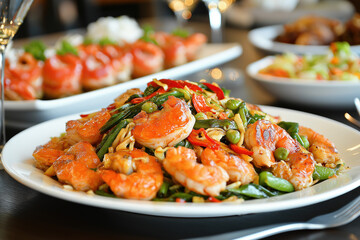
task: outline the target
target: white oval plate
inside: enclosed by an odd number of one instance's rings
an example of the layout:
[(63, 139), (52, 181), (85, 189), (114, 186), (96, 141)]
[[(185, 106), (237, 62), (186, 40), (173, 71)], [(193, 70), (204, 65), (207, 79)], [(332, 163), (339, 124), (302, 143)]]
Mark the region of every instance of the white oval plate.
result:
[(236, 58), (242, 54), (242, 47), (236, 43), (225, 43), (223, 44), (206, 44), (199, 54), (198, 59), (179, 66), (175, 67), (153, 74), (108, 87), (63, 98), (51, 100), (17, 101), (4, 101), (4, 107), (6, 112), (5, 116), (7, 126), (22, 128), (26, 128), (44, 121), (71, 114), (94, 109), (99, 109), (108, 105), (118, 96), (126, 90), (130, 88), (143, 87), (154, 78), (170, 78), (174, 79), (188, 75), (201, 70), (221, 64)]
[(322, 107), (338, 109), (341, 108), (350, 108), (354, 106), (354, 97), (360, 97), (360, 82), (332, 81), (324, 81), (293, 79), (276, 77), (260, 74), (258, 72), (272, 63), (274, 58), (273, 56), (269, 56), (248, 65), (247, 70), (248, 75), (256, 81), (277, 98), (287, 102), (317, 107)]
[[(297, 54), (325, 54), (328, 52), (329, 46), (321, 45), (323, 46), (305, 45), (301, 45), (282, 43), (273, 40), (283, 32), (283, 25), (275, 25), (273, 26), (268, 26), (254, 29), (249, 32), (248, 37), (250, 42), (256, 47), (264, 51), (271, 53), (282, 53), (291, 52)], [(360, 53), (360, 45), (351, 46), (351, 50), (357, 53)]]
[(190, 203), (174, 203), (143, 201), (110, 198), (78, 192), (66, 190), (56, 181), (44, 175), (42, 171), (33, 166), (32, 154), (36, 146), (43, 144), (53, 136), (57, 136), (65, 131), (65, 122), (78, 117), (78, 115), (72, 115), (48, 121), (25, 130), (8, 141), (3, 151), (3, 163), (6, 171), (15, 179), (21, 183), (39, 192), (61, 199), (87, 205), (142, 214), (173, 217), (215, 217), (267, 212), (291, 209), (313, 204), (333, 198), (352, 190), (360, 185), (360, 133), (354, 129), (338, 122), (318, 116), (297, 111), (279, 108), (262, 106), (264, 111), (274, 115), (279, 115), (285, 120), (298, 122), (302, 125), (310, 127), (325, 135), (336, 144), (341, 157), (349, 168), (344, 171), (339, 177), (327, 180), (304, 190), (266, 199), (250, 200), (240, 203), (204, 203), (200, 204)]

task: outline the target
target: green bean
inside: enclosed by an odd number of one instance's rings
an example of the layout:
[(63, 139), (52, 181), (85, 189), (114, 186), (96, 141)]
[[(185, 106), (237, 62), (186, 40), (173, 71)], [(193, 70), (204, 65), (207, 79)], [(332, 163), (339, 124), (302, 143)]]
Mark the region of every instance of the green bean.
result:
[(188, 193), (178, 192), (173, 194), (168, 198), (170, 201), (174, 201), (178, 198), (183, 199), (188, 202), (192, 200), (193, 195), (192, 195)]
[(235, 122), (231, 120), (225, 119), (207, 119), (203, 120), (196, 120), (194, 127), (194, 129), (198, 129), (203, 128), (205, 129), (210, 128), (222, 128), (226, 130), (231, 129), (237, 129), (237, 126)]
[(134, 94), (130, 96), (126, 101), (126, 103), (131, 102), (131, 100), (135, 99), (136, 98), (140, 98), (144, 96), (141, 94)]
[(303, 135), (300, 135), (300, 137), (304, 145), (302, 146), (306, 149), (308, 149), (310, 145), (310, 144), (307, 137)]
[(264, 171), (259, 174), (259, 184), (263, 186), (267, 186), (273, 189), (283, 192), (292, 192), (295, 190), (293, 185), (288, 181), (284, 179), (276, 177), (271, 173), (267, 171)]
[(117, 108), (111, 111), (114, 112), (118, 112), (118, 113), (125, 110), (134, 104), (130, 103), (127, 103), (125, 104), (124, 104), (118, 108)]
[(227, 106), (225, 107), (231, 110), (236, 111), (239, 107), (241, 103), (241, 101), (236, 99), (230, 99), (226, 102), (225, 106)]
[(114, 127), (102, 141), (100, 144), (100, 146), (101, 146), (97, 152), (97, 154), (101, 162), (106, 153), (108, 152), (108, 148), (110, 147), (117, 136), (121, 129), (127, 126), (129, 122), (129, 120), (125, 119), (126, 120), (122, 120), (116, 127)]
[(306, 147), (303, 145), (305, 145), (302, 139), (298, 133), (299, 131), (299, 124), (294, 122), (287, 122), (281, 121), (283, 122), (278, 123), (278, 127), (279, 126), (286, 130), (292, 138), (296, 140), (304, 147)]
[(185, 139), (183, 140), (174, 146), (175, 148), (180, 146), (185, 147), (190, 149), (194, 149), (193, 148), (192, 144), (187, 140)]
[(242, 121), (242, 122), (244, 126), (245, 129), (247, 125), (246, 109), (244, 108), (240, 108), (238, 112)]
[(158, 108), (156, 104), (150, 101), (146, 102), (142, 105), (142, 110), (146, 112), (146, 113), (150, 113), (155, 112)]
[(150, 95), (159, 89), (161, 87), (155, 87), (150, 85), (150, 86), (147, 87), (144, 91), (144, 97), (146, 97)]
[(191, 95), (187, 90), (179, 88), (173, 88), (171, 89), (182, 93), (184, 96), (185, 101), (189, 101), (191, 99)]
[(278, 160), (286, 160), (289, 154), (289, 150), (285, 148), (281, 147), (280, 147), (276, 149), (274, 153), (275, 158)]
[(206, 114), (202, 112), (200, 112), (196, 114), (195, 117), (196, 120), (203, 120), (207, 118)]
[(170, 184), (171, 183), (169, 183), (165, 181), (164, 180), (157, 194), (158, 197), (163, 198), (161, 197), (165, 197), (167, 196)]
[(321, 166), (317, 165), (315, 165), (315, 169), (312, 176), (314, 180), (325, 180), (331, 177), (337, 173), (338, 168), (333, 169), (331, 168)]
[(228, 141), (234, 144), (236, 144), (240, 141), (241, 135), (239, 131), (237, 130), (236, 130), (231, 129), (226, 132), (226, 137)]

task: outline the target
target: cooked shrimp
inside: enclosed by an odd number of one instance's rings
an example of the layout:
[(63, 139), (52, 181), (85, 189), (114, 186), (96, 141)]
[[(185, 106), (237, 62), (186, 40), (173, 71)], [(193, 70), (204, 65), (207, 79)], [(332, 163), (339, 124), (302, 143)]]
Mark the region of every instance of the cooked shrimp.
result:
[(180, 65), (186, 63), (187, 60), (186, 55), (186, 50), (185, 46), (183, 42), (180, 38), (170, 34), (163, 32), (156, 32), (153, 37), (159, 45), (162, 50), (164, 54), (165, 60), (164, 62), (165, 68), (169, 68)]
[(55, 161), (57, 158), (64, 154), (64, 150), (70, 147), (65, 138), (61, 137), (54, 137), (47, 143), (43, 145), (37, 147), (35, 151), (33, 152), (33, 156), (35, 160), (35, 164), (37, 168), (44, 170), (48, 169)]
[(197, 163), (196, 159), (196, 155), (194, 151), (190, 149), (183, 147), (179, 147), (177, 148), (170, 148), (167, 152), (166, 157), (163, 161), (163, 166), (168, 173), (177, 181), (184, 186), (190, 190), (204, 195), (216, 196), (220, 194), (221, 191), (225, 189), (226, 183), (229, 179), (229, 176), (224, 169), (218, 166), (209, 166)]
[(190, 61), (194, 60), (196, 59), (199, 52), (199, 51), (203, 45), (207, 42), (207, 38), (204, 34), (200, 33), (194, 33), (183, 40), (184, 46), (185, 44), (187, 60)]
[(294, 185), (295, 190), (300, 190), (308, 187), (312, 185), (313, 181), (312, 175), (314, 171), (315, 167), (315, 162), (311, 153), (307, 153), (299, 151), (289, 155), (287, 161), (281, 161), (274, 164), (272, 168), (272, 173), (276, 176), (287, 180)]
[(81, 141), (85, 141), (94, 144), (98, 143), (101, 140), (102, 136), (100, 133), (100, 128), (109, 120), (111, 116), (109, 112), (105, 110), (94, 113), (77, 120), (71, 120), (66, 123), (66, 127), (67, 139), (69, 143), (74, 144)]
[(204, 165), (211, 166), (218, 166), (224, 169), (228, 173), (231, 182), (239, 181), (243, 184), (247, 184), (254, 181), (257, 175), (257, 174), (252, 164), (244, 160), (237, 155), (229, 153), (222, 149), (214, 149), (206, 148), (201, 155), (201, 161)]
[(314, 156), (315, 161), (322, 164), (326, 165), (327, 164), (335, 164), (338, 160), (339, 162), (340, 158), (337, 150), (334, 144), (328, 139), (322, 135), (316, 132), (311, 129), (306, 127), (300, 126), (299, 131), (299, 135), (302, 135), (306, 136), (310, 144), (309, 150)]
[(188, 137), (192, 130), (195, 123), (195, 119), (186, 103), (182, 100), (169, 95), (169, 99), (163, 104), (163, 109), (150, 114), (142, 111), (132, 119), (134, 119), (135, 126), (132, 132), (136, 141), (137, 142), (144, 146), (155, 149), (159, 147), (164, 148), (168, 146), (173, 146)]
[(87, 90), (92, 90), (112, 85), (116, 83), (114, 76), (114, 69), (111, 61), (109, 57), (100, 51), (97, 51), (93, 53), (86, 55), (83, 59), (83, 69), (81, 81), (83, 88)]
[(10, 62), (7, 58), (5, 64), (5, 79), (4, 83), (5, 91), (5, 99), (14, 100), (33, 100), (42, 97), (43, 93), (42, 88), (42, 68), (37, 60), (29, 53), (24, 53), (14, 62)]
[(128, 100), (131, 95), (136, 94), (142, 94), (143, 92), (138, 88), (131, 88), (133, 89), (129, 89), (125, 92), (119, 96), (114, 100), (115, 102), (116, 107), (120, 107), (121, 106)]
[(114, 77), (116, 82), (122, 82), (130, 80), (130, 78), (133, 66), (132, 63), (132, 58), (133, 58), (132, 54), (119, 46), (115, 45), (105, 45), (105, 46), (101, 48), (101, 53), (102, 52), (110, 58), (114, 71)]
[(96, 169), (101, 162), (96, 154), (94, 147), (90, 143), (84, 142), (79, 142), (71, 147), (66, 153), (58, 158), (53, 164), (54, 169), (57, 177), (60, 182), (64, 183), (69, 184), (74, 187), (74, 189), (81, 191), (96, 190), (103, 182), (100, 175), (98, 171), (92, 169)]
[(132, 77), (136, 78), (155, 73), (160, 71), (163, 69), (164, 61), (164, 55), (161, 49), (156, 45), (152, 43), (147, 42), (139, 40), (131, 45), (131, 52), (133, 56), (133, 70)]
[(102, 179), (108, 184), (110, 188), (116, 196), (130, 199), (149, 200), (155, 197), (155, 196), (163, 182), (163, 175), (161, 165), (156, 161), (155, 157), (149, 155), (143, 151), (135, 148), (133, 151), (127, 151), (123, 150), (105, 155), (105, 159), (110, 162), (109, 167), (112, 170), (101, 170)]
[(82, 69), (80, 58), (74, 55), (70, 54), (62, 55), (55, 55), (45, 61), (43, 69), (43, 88), (45, 96), (49, 98), (59, 98), (80, 93), (82, 91), (80, 81)]
[(275, 163), (274, 152), (277, 148), (282, 147), (287, 149), (291, 153), (300, 151), (300, 147), (299, 143), (295, 140), (282, 128), (277, 125), (270, 122), (266, 120), (259, 120), (254, 123), (250, 125), (247, 129), (245, 133), (245, 145), (254, 152), (253, 157), (255, 166), (260, 167), (271, 167)]

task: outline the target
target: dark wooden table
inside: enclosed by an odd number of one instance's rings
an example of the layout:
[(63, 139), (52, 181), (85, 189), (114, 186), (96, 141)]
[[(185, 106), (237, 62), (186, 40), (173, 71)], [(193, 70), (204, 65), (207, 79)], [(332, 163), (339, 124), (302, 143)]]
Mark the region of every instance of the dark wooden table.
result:
[[(249, 215), (212, 218), (171, 218), (150, 216), (88, 206), (69, 202), (45, 195), (22, 185), (10, 177), (3, 169), (0, 173), (0, 239), (95, 239), (176, 239), (202, 236), (216, 234), (270, 224), (285, 222), (305, 221), (315, 216), (335, 210), (346, 204), (359, 195), (360, 191), (359, 187), (351, 192), (324, 202), (309, 206), (291, 210)], [(224, 33), (226, 42), (239, 42), (243, 48), (242, 56), (222, 66), (217, 66), (221, 69), (234, 68), (240, 71), (240, 76), (237, 82), (239, 88), (233, 89), (232, 95), (240, 97), (252, 103), (290, 108), (321, 115), (349, 125), (354, 127), (344, 119), (343, 113), (347, 111), (355, 116), (355, 108), (335, 110), (310, 108), (292, 105), (278, 101), (247, 77), (244, 70), (248, 64), (263, 57), (264, 54), (255, 49), (249, 42), (247, 38), (248, 30), (239, 29), (228, 27)], [(281, 234), (266, 239), (349, 239), (354, 240), (360, 238), (360, 218), (345, 226), (327, 230), (309, 231), (299, 231)], [(191, 23), (191, 27), (198, 31), (209, 33), (208, 25), (203, 23)], [(157, 28), (162, 29), (170, 28), (167, 21), (156, 22)], [(21, 130), (7, 128), (7, 135), (9, 139)], [(201, 76), (202, 72), (185, 77), (191, 79)]]

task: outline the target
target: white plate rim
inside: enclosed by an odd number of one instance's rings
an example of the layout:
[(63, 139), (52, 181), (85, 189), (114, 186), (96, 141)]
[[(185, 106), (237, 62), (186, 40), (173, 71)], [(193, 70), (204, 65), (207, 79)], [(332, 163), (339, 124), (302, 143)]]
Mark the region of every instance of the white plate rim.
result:
[[(64, 124), (66, 120), (75, 118), (79, 115), (75, 114), (59, 118), (42, 123), (25, 130), (10, 139), (3, 150), (3, 163), (6, 171), (15, 179), (24, 185), (42, 193), (61, 199), (82, 204), (98, 207), (131, 212), (149, 215), (173, 217), (184, 217), (188, 218), (197, 217), (218, 217), (286, 210), (310, 205), (337, 197), (350, 191), (356, 188), (360, 185), (360, 162), (344, 173), (337, 178), (328, 180), (312, 187), (304, 190), (272, 198), (247, 201), (241, 204), (228, 203), (184, 204), (142, 201), (109, 198), (98, 196), (90, 196), (84, 193), (67, 191), (59, 187), (59, 184), (52, 180), (50, 184), (58, 187), (50, 187), (30, 179), (24, 176), (27, 167), (30, 168), (34, 176), (49, 179), (33, 166), (28, 163), (25, 163), (26, 168), (21, 169), (14, 169), (14, 157), (9, 150), (13, 147), (18, 147), (16, 144), (20, 139), (47, 126)], [(300, 116), (311, 119), (319, 124), (324, 123), (337, 127), (342, 131), (350, 134), (354, 137), (359, 138), (360, 143), (360, 133), (354, 129), (346, 125), (330, 119), (312, 114), (281, 108), (265, 106), (261, 106), (266, 112), (273, 113), (280, 113), (281, 115)], [(323, 192), (315, 193), (313, 191), (330, 186), (330, 189)], [(352, 145), (359, 157), (360, 144), (358, 144), (357, 148)], [(24, 163), (25, 159), (16, 159), (17, 163)], [(333, 184), (340, 184), (340, 187), (332, 188)], [(50, 136), (43, 136), (44, 140)], [(31, 148), (32, 152), (36, 148)]]

